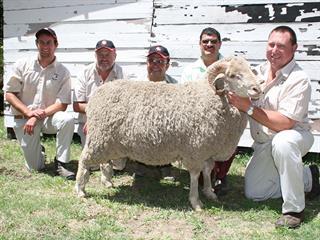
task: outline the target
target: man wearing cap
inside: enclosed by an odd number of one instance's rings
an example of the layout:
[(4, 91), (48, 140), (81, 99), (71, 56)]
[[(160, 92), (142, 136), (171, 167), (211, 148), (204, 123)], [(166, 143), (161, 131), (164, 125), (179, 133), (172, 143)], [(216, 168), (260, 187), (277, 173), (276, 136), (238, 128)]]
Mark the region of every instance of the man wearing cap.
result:
[[(82, 146), (83, 148), (86, 140), (87, 127), (86, 129), (86, 113), (85, 111), (89, 98), (93, 95), (97, 88), (107, 82), (123, 78), (123, 73), (122, 69), (115, 61), (117, 55), (115, 46), (112, 41), (103, 39), (96, 43), (95, 52), (95, 57), (96, 61), (92, 63), (85, 68), (80, 76), (77, 80), (74, 91), (74, 98), (73, 107), (75, 112), (79, 112), (79, 124), (78, 133), (81, 139)], [(114, 162), (114, 168), (120, 170), (124, 168), (125, 164), (125, 160), (121, 161)]]
[[(183, 71), (179, 83), (183, 83), (191, 81), (199, 81), (205, 77), (206, 70), (208, 66), (219, 60), (223, 58), (219, 51), (222, 45), (220, 33), (214, 28), (209, 27), (202, 30), (200, 37), (199, 43), (201, 54), (200, 58), (193, 63), (187, 66)], [(219, 195), (225, 194), (228, 188), (227, 183), (227, 174), (234, 158), (236, 154), (236, 151), (231, 158), (226, 161), (222, 162), (216, 162), (212, 174), (212, 178), (215, 174), (216, 178), (216, 183), (214, 183), (215, 192)], [(201, 176), (200, 181), (203, 180)]]
[(165, 81), (168, 83), (177, 83), (177, 80), (172, 77), (166, 73), (170, 65), (170, 56), (168, 50), (164, 47), (160, 45), (156, 45), (158, 46), (153, 46), (149, 49), (147, 57), (147, 79), (154, 82)]
[(68, 163), (70, 159), (70, 147), (74, 130), (74, 121), (73, 117), (65, 112), (67, 107), (71, 102), (71, 81), (69, 71), (60, 63), (56, 60), (55, 51), (58, 45), (57, 37), (54, 31), (50, 28), (42, 28), (36, 34), (36, 45), (38, 49), (38, 54), (37, 58), (22, 59), (17, 61), (14, 66), (12, 75), (4, 87), (6, 100), (11, 104), (11, 111), (14, 116), (14, 128), (15, 134), (22, 148), (28, 170), (34, 170), (38, 171), (44, 169), (45, 165), (45, 157), (44, 148), (40, 143), (40, 133), (56, 134), (56, 150), (55, 165), (57, 174), (71, 180), (75, 179), (75, 174), (66, 169), (65, 163)]

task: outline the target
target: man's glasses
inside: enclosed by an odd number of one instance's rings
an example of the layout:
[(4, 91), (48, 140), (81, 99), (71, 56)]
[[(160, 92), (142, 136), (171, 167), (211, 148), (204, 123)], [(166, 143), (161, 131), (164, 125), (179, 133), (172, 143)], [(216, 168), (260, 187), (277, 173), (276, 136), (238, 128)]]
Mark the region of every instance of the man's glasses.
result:
[(204, 44), (209, 44), (207, 43), (211, 42), (211, 44), (216, 44), (220, 41), (217, 39), (207, 39), (200, 41)]
[(153, 59), (148, 59), (148, 62), (154, 64), (158, 64), (162, 65), (167, 64), (167, 60)]

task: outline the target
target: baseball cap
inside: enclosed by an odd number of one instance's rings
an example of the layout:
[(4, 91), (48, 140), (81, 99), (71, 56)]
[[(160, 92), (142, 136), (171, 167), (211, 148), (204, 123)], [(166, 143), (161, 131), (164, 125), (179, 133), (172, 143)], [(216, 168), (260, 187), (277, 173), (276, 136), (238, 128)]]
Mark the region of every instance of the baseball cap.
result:
[(149, 48), (148, 54), (147, 57), (148, 57), (153, 54), (157, 54), (161, 56), (162, 58), (169, 59), (170, 57), (169, 53), (167, 49), (167, 48), (164, 47), (160, 45), (156, 45), (158, 46), (153, 46)]
[(112, 41), (103, 39), (103, 40), (98, 41), (96, 45), (95, 50), (96, 51), (102, 48), (105, 48), (109, 50), (114, 51), (115, 49), (115, 47)]
[(41, 34), (48, 34), (52, 36), (53, 38), (57, 40), (57, 38), (56, 34), (54, 30), (50, 28), (43, 28), (39, 30), (38, 30), (35, 35), (37, 39), (38, 39)]

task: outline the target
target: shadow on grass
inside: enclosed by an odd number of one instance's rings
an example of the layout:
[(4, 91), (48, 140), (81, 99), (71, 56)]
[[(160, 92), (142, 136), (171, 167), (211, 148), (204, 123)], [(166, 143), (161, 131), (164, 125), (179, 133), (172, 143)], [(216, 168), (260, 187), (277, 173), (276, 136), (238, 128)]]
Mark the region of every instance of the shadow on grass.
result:
[[(133, 205), (138, 205), (142, 204), (149, 207), (159, 207), (164, 209), (183, 210), (183, 211), (192, 210), (188, 199), (189, 191), (189, 174), (187, 171), (179, 169), (174, 169), (178, 173), (176, 176), (176, 181), (169, 181), (159, 180), (149, 177), (135, 177), (132, 186), (126, 185), (121, 185), (115, 188), (115, 191), (110, 192), (108, 189), (101, 196), (101, 192), (92, 193), (88, 192), (88, 196), (97, 199), (107, 199), (111, 201)], [(230, 189), (225, 196), (219, 197), (219, 201), (211, 201), (205, 198), (200, 189), (199, 192), (201, 201), (204, 203), (204, 210), (208, 210), (216, 208), (223, 208), (224, 211), (240, 211), (244, 212), (253, 210), (263, 210), (267, 209), (281, 215), (282, 199), (272, 199), (260, 202), (256, 202), (246, 198), (244, 194), (244, 177), (237, 175), (229, 175)], [(305, 222), (309, 222), (318, 215), (320, 207), (319, 198), (312, 201), (306, 201), (305, 218)]]

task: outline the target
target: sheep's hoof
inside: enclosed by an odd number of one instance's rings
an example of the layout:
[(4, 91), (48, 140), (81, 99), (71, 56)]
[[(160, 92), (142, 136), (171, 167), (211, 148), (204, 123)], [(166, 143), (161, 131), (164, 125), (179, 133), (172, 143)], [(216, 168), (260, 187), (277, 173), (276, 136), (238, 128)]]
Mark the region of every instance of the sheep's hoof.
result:
[(107, 188), (112, 188), (113, 186), (113, 185), (112, 181), (106, 179), (102, 177), (101, 178), (101, 183)]
[(217, 200), (217, 195), (215, 194), (213, 189), (203, 189), (203, 192), (207, 199), (208, 198), (210, 200)]
[(77, 183), (75, 186), (75, 191), (77, 195), (79, 198), (83, 198), (86, 197), (86, 194), (84, 190), (81, 190), (79, 185)]
[(198, 212), (202, 211), (203, 205), (203, 204), (200, 200), (198, 201), (197, 201), (193, 203), (191, 203), (192, 207), (194, 210), (194, 211)]

